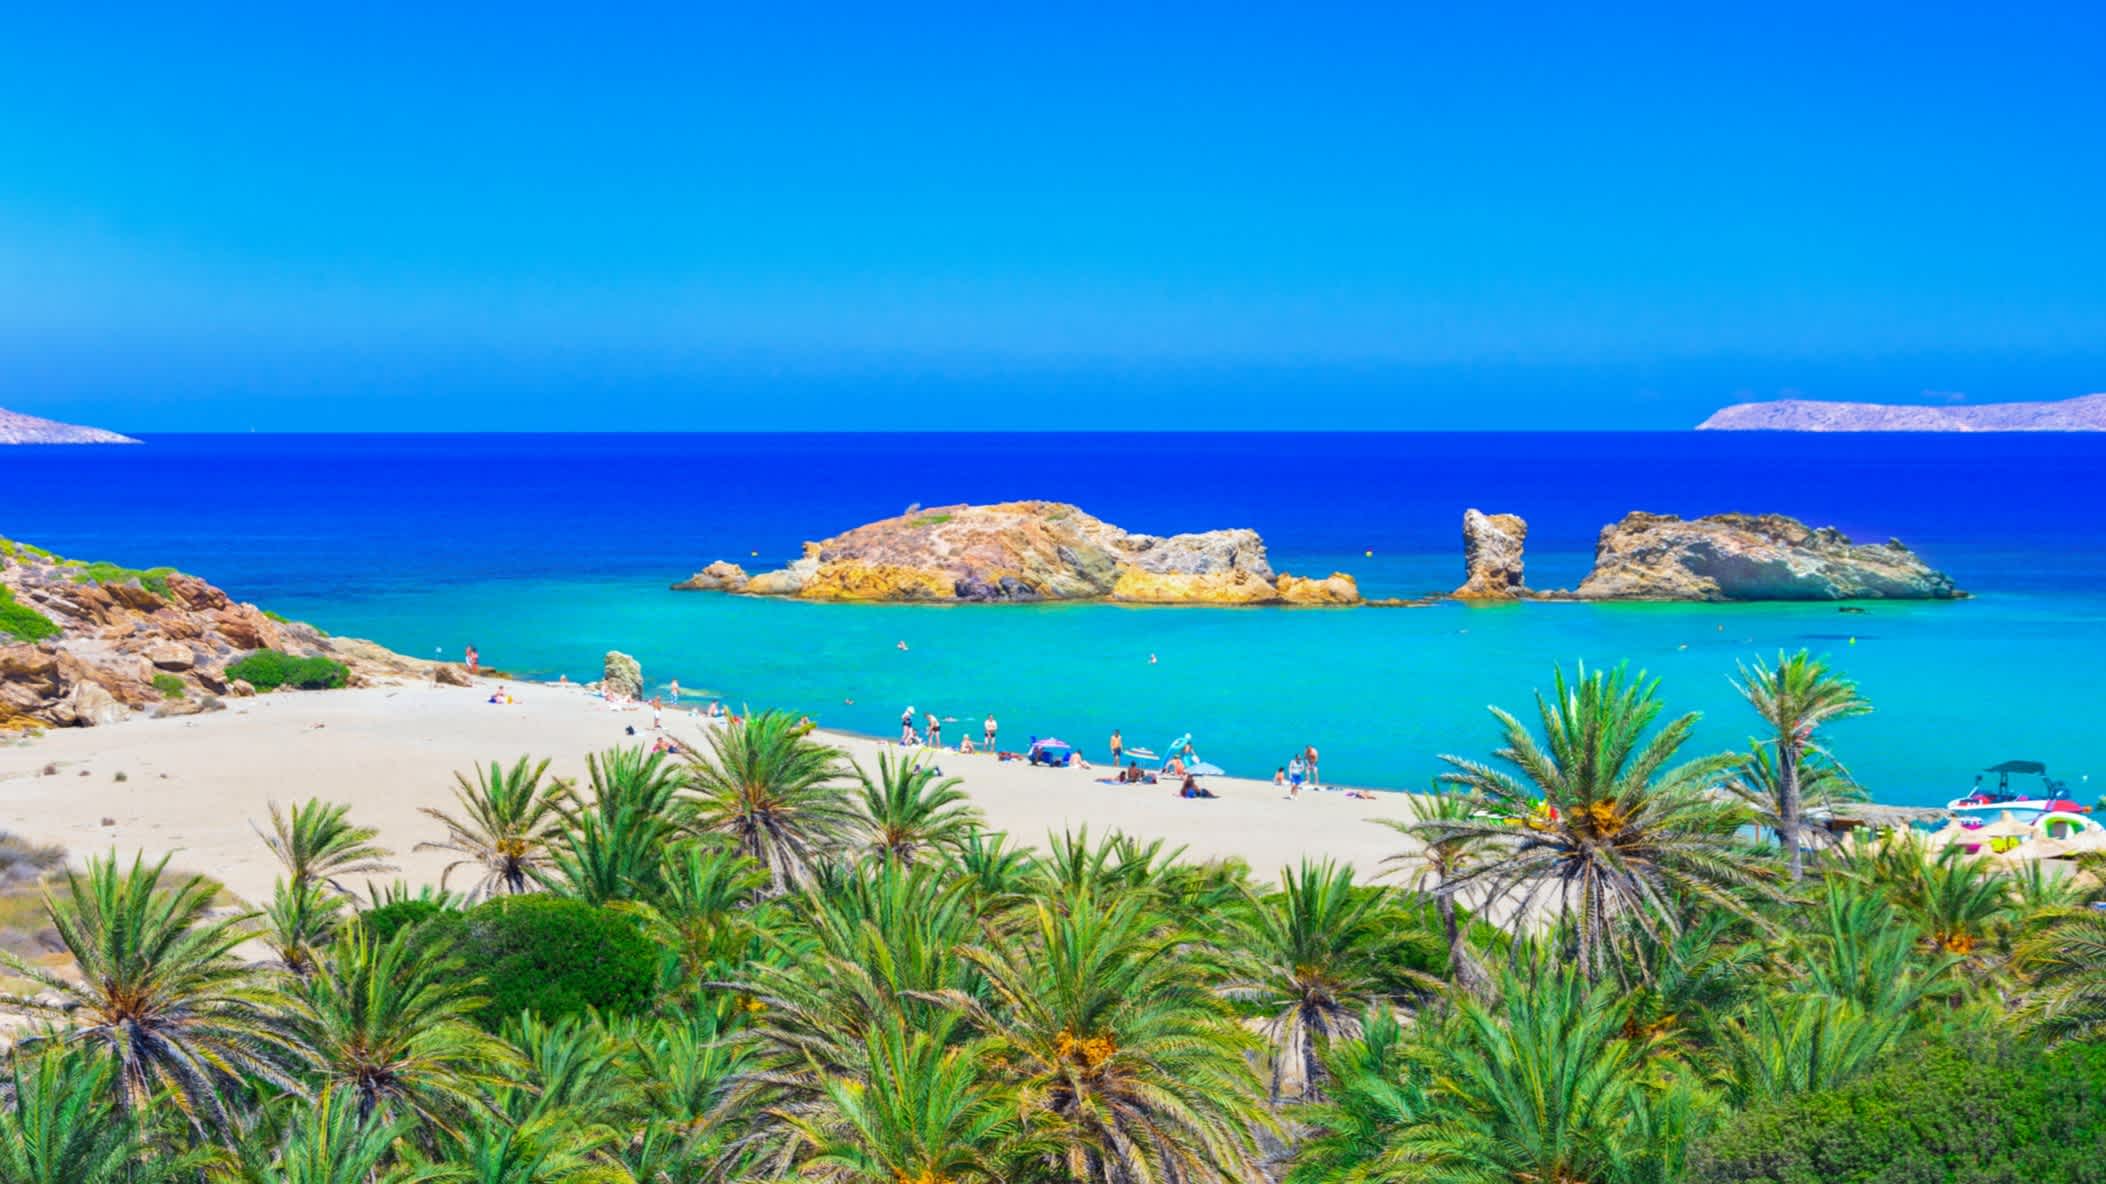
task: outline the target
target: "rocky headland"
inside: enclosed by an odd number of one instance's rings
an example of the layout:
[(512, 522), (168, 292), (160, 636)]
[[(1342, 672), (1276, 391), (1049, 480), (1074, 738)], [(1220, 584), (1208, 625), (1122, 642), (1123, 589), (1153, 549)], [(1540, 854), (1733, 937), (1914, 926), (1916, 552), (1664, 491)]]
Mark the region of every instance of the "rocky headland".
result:
[(1791, 399), (1731, 405), (1717, 412), (1698, 425), (1698, 430), (1833, 432), (2077, 432), (2106, 431), (2106, 392), (2061, 401), (2004, 403), (1971, 405), (1900, 405)]
[(237, 601), (206, 581), (170, 568), (134, 569), (62, 559), (30, 545), (0, 538), (0, 728), (98, 726), (146, 716), (190, 715), (223, 707), (223, 697), (256, 693), (254, 687), (227, 673), (228, 666), (257, 651), (274, 651), (295, 658), (328, 658), (343, 665), (347, 685), (428, 679), (466, 686), (468, 679), (460, 669), (398, 655), (366, 640), (338, 637)]
[(0, 409), (0, 445), (19, 444), (139, 444), (138, 440), (102, 429), (73, 425)]
[(803, 557), (782, 569), (750, 576), (735, 563), (715, 562), (673, 588), (824, 601), (925, 602), (929, 603), (1103, 600), (1144, 604), (1260, 605), (1265, 604), (1347, 605), (1361, 602), (1355, 581), (1343, 572), (1309, 579), (1273, 573), (1263, 541), (1254, 530), (1232, 529), (1164, 536), (1131, 533), (1063, 502), (1021, 501), (989, 505), (958, 505), (916, 510), (805, 545)]
[(1673, 515), (1634, 512), (1601, 530), (1591, 571), (1572, 595), (1581, 600), (1741, 601), (1820, 601), (1866, 599), (1953, 599), (1963, 597), (1950, 577), (1931, 568), (1897, 539), (1877, 544), (1856, 544), (1833, 527), (1812, 528), (1786, 515), (1726, 513), (1685, 520)]

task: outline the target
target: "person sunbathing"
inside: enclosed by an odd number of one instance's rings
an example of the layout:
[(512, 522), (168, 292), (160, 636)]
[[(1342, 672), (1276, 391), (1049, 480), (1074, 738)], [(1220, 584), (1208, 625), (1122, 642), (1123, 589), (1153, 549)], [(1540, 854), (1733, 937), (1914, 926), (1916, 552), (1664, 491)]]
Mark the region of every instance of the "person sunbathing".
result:
[(1213, 799), (1219, 796), (1199, 784), (1191, 774), (1185, 774), (1179, 793), (1179, 797), (1188, 799), (1199, 798)]

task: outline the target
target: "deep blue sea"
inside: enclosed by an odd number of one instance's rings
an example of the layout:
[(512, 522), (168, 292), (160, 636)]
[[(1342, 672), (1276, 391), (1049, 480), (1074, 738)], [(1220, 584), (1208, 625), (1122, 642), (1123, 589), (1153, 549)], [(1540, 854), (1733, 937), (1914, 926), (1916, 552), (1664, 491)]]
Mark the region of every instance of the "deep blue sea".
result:
[[(2008, 758), (2042, 759), (2088, 801), (2106, 788), (2106, 494), (2106, 436), (1785, 436), (1762, 434), (1121, 434), (1060, 431), (995, 435), (206, 435), (150, 437), (142, 448), (0, 448), (1, 532), (75, 557), (188, 569), (264, 606), (413, 654), (457, 656), (473, 642), (486, 662), (527, 676), (593, 679), (607, 648), (638, 654), (650, 680), (808, 712), (828, 725), (888, 734), (905, 704), (967, 721), (998, 713), (1006, 742), (1055, 733), (1097, 752), (1114, 726), (1133, 744), (1160, 745), (1189, 730), (1201, 755), (1240, 775), (1268, 776), (1299, 745), (1320, 746), (1327, 780), (1397, 788), (1425, 784), (1443, 752), (1486, 755), (1497, 741), (1487, 704), (1525, 712), (1556, 664), (1627, 662), (1658, 677), (1670, 709), (1702, 711), (1701, 746), (1742, 747), (1753, 723), (1728, 684), (1737, 662), (1801, 646), (1827, 653), (1861, 683), (1877, 712), (1834, 728), (1831, 746), (1880, 800), (1927, 805), (1965, 790), (1975, 769)], [(719, 557), (759, 570), (794, 558), (801, 542), (921, 505), (1031, 497), (1071, 501), (1126, 528), (1162, 533), (1245, 525), (1263, 532), (1280, 571), (1355, 574), (1370, 597), (1451, 589), (1461, 578), (1460, 515), (1470, 506), (1527, 518), (1529, 583), (1568, 587), (1583, 575), (1598, 528), (1634, 508), (1692, 515), (1727, 510), (1780, 511), (1872, 541), (1899, 536), (1977, 596), (1961, 603), (1873, 604), (1860, 616), (1825, 605), (1678, 606), (1541, 604), (1377, 610), (1144, 608), (1101, 605), (917, 607), (816, 605), (670, 593), (666, 585)]]

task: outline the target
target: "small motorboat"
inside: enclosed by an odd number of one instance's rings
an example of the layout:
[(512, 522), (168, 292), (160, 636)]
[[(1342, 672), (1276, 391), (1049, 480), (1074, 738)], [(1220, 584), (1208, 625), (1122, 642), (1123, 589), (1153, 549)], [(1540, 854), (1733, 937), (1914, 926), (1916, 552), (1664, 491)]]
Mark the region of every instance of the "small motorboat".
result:
[[(2017, 820), (2026, 821), (2056, 812), (2079, 814), (2087, 813), (2090, 809), (2069, 797), (2066, 785), (2050, 777), (2044, 764), (2036, 761), (2012, 760), (1993, 766), (1977, 774), (1972, 792), (1948, 803), (1947, 808), (1962, 819), (1992, 820), (2007, 813)], [(2040, 789), (2033, 791), (2012, 788), (2011, 780), (2014, 775), (2022, 777), (2035, 776), (2040, 778)], [(1995, 787), (1988, 786), (1983, 779), (1992, 774), (1998, 778)]]

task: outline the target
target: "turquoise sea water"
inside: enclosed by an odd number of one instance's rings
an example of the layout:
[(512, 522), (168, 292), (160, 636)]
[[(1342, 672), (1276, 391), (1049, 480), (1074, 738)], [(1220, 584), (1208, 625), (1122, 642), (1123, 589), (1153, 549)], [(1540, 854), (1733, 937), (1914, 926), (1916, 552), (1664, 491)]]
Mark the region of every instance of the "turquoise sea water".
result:
[[(638, 654), (650, 680), (808, 712), (829, 725), (889, 734), (906, 704), (971, 723), (994, 711), (1007, 745), (1056, 734), (1099, 756), (1111, 728), (1154, 748), (1189, 730), (1200, 753), (1239, 775), (1266, 776), (1304, 743), (1322, 748), (1326, 780), (1394, 787), (1424, 784), (1444, 751), (1483, 756), (1497, 743), (1489, 703), (1524, 713), (1555, 663), (1632, 664), (1659, 678), (1670, 710), (1701, 710), (1700, 747), (1741, 747), (1752, 729), (1728, 682), (1737, 661), (1804, 646), (1827, 653), (1861, 682), (1877, 713), (1834, 729), (1835, 750), (1882, 801), (1928, 805), (1961, 793), (1978, 767), (2013, 756), (2044, 760), (2087, 801), (2106, 790), (2098, 717), (2106, 702), (2106, 529), (2090, 486), (2106, 442), (2075, 437), (1793, 439), (1762, 436), (1408, 436), (1216, 437), (1042, 448), (1034, 437), (163, 437), (140, 449), (17, 449), (0, 457), (12, 504), (0, 531), (73, 555), (192, 569), (263, 605), (414, 654), (458, 656), (464, 643), (521, 676), (591, 678), (610, 647)], [(1071, 499), (1124, 526), (1161, 531), (1250, 524), (1264, 531), (1282, 570), (1353, 570), (1372, 596), (1451, 587), (1460, 576), (1459, 515), (1468, 504), (1529, 516), (1531, 583), (1568, 586), (1584, 572), (1593, 531), (1625, 510), (1781, 509), (1873, 539), (1899, 534), (1979, 596), (1963, 603), (1872, 604), (1856, 615), (1826, 604), (1697, 606), (1539, 604), (1336, 610), (1149, 608), (1096, 605), (918, 607), (817, 605), (666, 592), (666, 583), (719, 556), (762, 567), (792, 555), (798, 542), (921, 504), (1020, 496)]]

